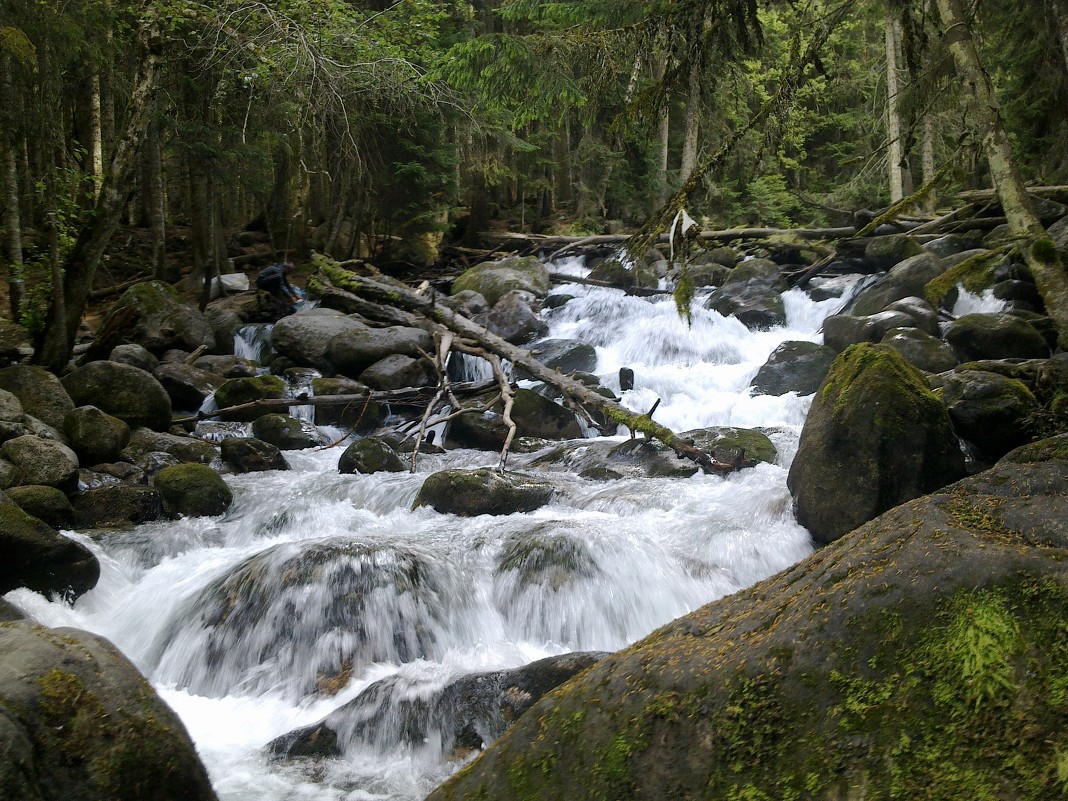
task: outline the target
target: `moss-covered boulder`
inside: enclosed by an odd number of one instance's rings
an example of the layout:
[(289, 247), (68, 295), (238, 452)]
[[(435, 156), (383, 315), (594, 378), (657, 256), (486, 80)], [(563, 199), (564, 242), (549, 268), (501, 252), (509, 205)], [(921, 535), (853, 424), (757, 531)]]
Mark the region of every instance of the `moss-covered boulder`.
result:
[(211, 442), (192, 437), (153, 431), (147, 428), (139, 428), (132, 432), (129, 443), (123, 450), (123, 457), (132, 462), (139, 462), (148, 454), (156, 453), (168, 454), (179, 462), (188, 463), (211, 464), (219, 455), (219, 447)]
[(349, 445), (340, 457), (338, 467), (339, 472), (345, 474), (352, 474), (356, 473), (367, 474), (379, 472), (404, 472), (407, 468), (397, 452), (383, 439), (376, 437), (368, 437), (356, 441)]
[(981, 359), (1044, 358), (1050, 356), (1050, 348), (1042, 334), (1029, 322), (1013, 314), (1005, 313), (974, 313), (964, 315), (951, 323), (945, 330), (945, 339), (955, 350), (962, 361), (972, 361)]
[(0, 547), (5, 557), (0, 562), (0, 594), (23, 586), (46, 595), (51, 593), (75, 597), (91, 589), (98, 581), (100, 568), (96, 558), (84, 545), (61, 535), (43, 521), (25, 512), (5, 496), (0, 498)]
[(948, 343), (917, 328), (895, 328), (886, 332), (881, 341), (882, 344), (895, 350), (908, 362), (922, 371), (930, 373), (941, 373), (952, 369), (959, 363), (955, 352)]
[(725, 426), (719, 426), (685, 431), (680, 436), (702, 450), (712, 455), (717, 461), (728, 464), (733, 464), (741, 457), (746, 464), (764, 463), (774, 464), (778, 457), (778, 451), (764, 430)]
[(798, 521), (808, 529), (817, 543), (828, 543), (892, 507), (943, 486), (964, 475), (964, 459), (946, 409), (928, 387), (922, 375), (892, 349), (879, 345), (854, 345), (839, 355), (813, 400), (788, 477)]
[(983, 458), (993, 461), (1006, 454), (1009, 450), (1024, 444), (1032, 437), (1034, 417), (1039, 409), (1039, 402), (1026, 384), (1019, 380), (983, 370), (962, 369), (944, 377), (942, 389), (944, 402), (957, 433), (978, 448)]
[(395, 677), (380, 680), (321, 721), (277, 738), (266, 747), (270, 753), (285, 758), (340, 756), (346, 743), (369, 743), (378, 748), (420, 747), (432, 736), (439, 742), (443, 754), (479, 750), (497, 738), (529, 708), (549, 691), (586, 669), (605, 656), (605, 652), (578, 652), (545, 658), (516, 669), (466, 675), (452, 681), (440, 689), (424, 694), (415, 694)]
[(806, 341), (788, 341), (778, 345), (750, 383), (754, 393), (778, 396), (794, 391), (799, 395), (809, 395), (816, 391), (836, 357), (835, 351), (823, 345)]
[(96, 341), (109, 349), (95, 357), (106, 358), (112, 347), (121, 344), (139, 344), (157, 356), (170, 349), (179, 349), (191, 352), (205, 344), (209, 350), (214, 350), (216, 344), (214, 332), (206, 317), (195, 307), (181, 302), (178, 294), (171, 286), (159, 281), (152, 281), (135, 285), (126, 291), (111, 308), (98, 327)]
[(171, 798), (186, 801), (216, 801), (207, 773), (183, 724), (129, 660), (104, 638), (76, 629), (49, 629), (26, 621), (0, 623), (0, 704), (4, 711), (0, 728), (0, 753), (4, 754), (0, 777), (3, 798), (41, 801), (76, 799), (83, 801), (160, 801)]
[(182, 362), (161, 364), (153, 374), (163, 387), (171, 399), (173, 408), (195, 412), (199, 410), (205, 400), (213, 394), (226, 379), (218, 375)]
[(491, 468), (480, 468), (475, 470), (453, 469), (431, 474), (424, 482), (412, 507), (429, 506), (439, 512), (450, 513), (465, 517), (485, 514), (500, 515), (531, 511), (547, 504), (554, 494), (554, 486), (548, 483), (534, 480), (517, 473), (504, 473)]
[(63, 429), (72, 450), (76, 453), (83, 464), (88, 465), (115, 461), (129, 442), (131, 434), (130, 427), (122, 420), (106, 413), (94, 406), (82, 406), (73, 410), (65, 416)]
[(184, 516), (188, 517), (218, 515), (223, 514), (229, 507), (233, 499), (232, 491), (215, 471), (205, 465), (197, 464), (182, 464), (163, 468), (154, 477), (153, 484), (161, 496), (165, 513), (171, 517)]
[(754, 259), (740, 264), (732, 270), (721, 287), (711, 294), (706, 306), (725, 316), (734, 316), (750, 329), (765, 329), (786, 324), (785, 308), (781, 295), (788, 289), (779, 266), (768, 259)]
[(74, 524), (74, 515), (70, 500), (64, 492), (55, 487), (40, 485), (29, 485), (9, 488), (6, 492), (8, 498), (28, 514), (44, 522), (49, 526), (56, 529), (70, 529)]
[(323, 442), (315, 427), (287, 414), (267, 414), (256, 418), (252, 425), (253, 436), (282, 450), (299, 450), (319, 446)]
[(908, 258), (922, 254), (924, 250), (917, 240), (910, 236), (903, 234), (872, 237), (865, 246), (864, 257), (873, 271), (886, 271)]
[(20, 401), (25, 413), (33, 416), (55, 429), (62, 431), (64, 416), (76, 406), (64, 386), (56, 376), (43, 368), (29, 365), (15, 365), (0, 370), (0, 387), (16, 396)]
[(89, 363), (64, 377), (61, 382), (76, 406), (93, 406), (123, 421), (132, 428), (143, 426), (162, 432), (170, 426), (172, 411), (171, 399), (163, 387), (151, 374), (137, 368), (116, 362), (104, 360)]
[(426, 358), (414, 358), (399, 354), (393, 354), (379, 360), (361, 372), (358, 377), (360, 383), (377, 390), (390, 390), (431, 385), (435, 380), (434, 370)]
[(1064, 756), (1068, 751), (1068, 647), (1068, 503), (1062, 489), (1068, 481), (1068, 437), (1011, 455), (994, 469), (898, 507), (873, 520), (794, 567), (668, 624), (547, 695), (493, 745), (429, 796), (429, 801), (553, 801), (557, 799), (807, 799), (814, 801), (983, 798), (992, 801), (1046, 801), (1064, 796)]
[(365, 433), (378, 427), (383, 419), (385, 412), (381, 404), (369, 400), (366, 396), (370, 388), (354, 380), (341, 377), (334, 378), (314, 378), (311, 383), (312, 392), (316, 396), (360, 395), (365, 396), (348, 404), (328, 405), (315, 406), (315, 423), (320, 426), (329, 425), (338, 426), (348, 429), (354, 429), (356, 433)]
[(76, 485), (79, 460), (74, 451), (60, 442), (43, 438), (29, 434), (8, 440), (0, 448), (4, 458), (16, 468), (17, 483), (21, 485), (43, 485), (57, 487), (65, 491), (73, 490)]
[(550, 287), (549, 272), (536, 257), (511, 257), (500, 261), (482, 263), (465, 271), (453, 283), (450, 294), (455, 295), (468, 289), (480, 293), (491, 307), (506, 293), (513, 290), (527, 291), (538, 297), (545, 297)]
[(903, 298), (922, 295), (926, 285), (945, 271), (945, 264), (932, 253), (924, 252), (908, 258), (895, 265), (883, 278), (860, 294), (852, 306), (851, 313), (858, 316), (864, 316), (884, 311), (890, 304)]
[(161, 519), (164, 514), (161, 494), (156, 488), (123, 484), (110, 484), (88, 489), (73, 496), (71, 501), (77, 526), (85, 529), (108, 528), (124, 528)]
[[(235, 378), (229, 379), (216, 390), (215, 401), (217, 408), (221, 410), (259, 400), (284, 398), (286, 391), (285, 380), (273, 375), (262, 376)], [(263, 414), (263, 410), (248, 409), (219, 415), (225, 419), (246, 422), (251, 422)]]
[(279, 448), (272, 444), (256, 438), (228, 437), (221, 442), (221, 458), (233, 470), (238, 473), (243, 473), (276, 470), (288, 470), (289, 466)]
[(625, 288), (639, 287), (644, 288), (655, 288), (658, 284), (658, 278), (655, 272), (643, 264), (623, 263), (619, 259), (609, 258), (592, 267), (588, 279), (605, 282), (614, 286)]
[(494, 573), (494, 601), (503, 614), (515, 613), (527, 590), (532, 589), (558, 591), (579, 579), (592, 577), (598, 573), (599, 569), (587, 545), (573, 533), (569, 525), (562, 526), (557, 523), (545, 523), (527, 531), (517, 532), (506, 539), (495, 560)]

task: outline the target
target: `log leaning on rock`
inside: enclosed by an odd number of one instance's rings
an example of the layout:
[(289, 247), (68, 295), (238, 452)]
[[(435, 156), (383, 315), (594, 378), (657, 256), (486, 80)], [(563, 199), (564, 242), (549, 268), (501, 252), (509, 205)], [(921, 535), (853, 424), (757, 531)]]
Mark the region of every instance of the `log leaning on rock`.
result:
[(657, 440), (671, 448), (681, 457), (691, 459), (708, 472), (729, 473), (747, 465), (741, 460), (731, 464), (720, 463), (708, 453), (684, 441), (669, 429), (653, 421), (650, 416), (630, 411), (614, 400), (598, 394), (578, 381), (542, 364), (526, 350), (511, 344), (479, 325), (436, 302), (431, 295), (419, 293), (398, 283), (392, 283), (351, 273), (338, 265), (325, 263), (319, 265), (324, 278), (332, 285), (375, 302), (417, 313), (439, 326), (522, 368), (533, 378), (556, 388), (567, 398), (590, 411), (599, 413), (606, 419)]

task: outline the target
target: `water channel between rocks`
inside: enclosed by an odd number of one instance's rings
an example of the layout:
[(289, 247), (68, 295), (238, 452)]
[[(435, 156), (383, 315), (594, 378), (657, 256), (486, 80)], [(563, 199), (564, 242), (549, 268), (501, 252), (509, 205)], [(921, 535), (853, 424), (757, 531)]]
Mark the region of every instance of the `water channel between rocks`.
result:
[[(324, 801), (336, 799), (421, 799), (459, 764), (446, 761), (433, 737), (414, 748), (352, 738), (343, 758), (271, 763), (262, 747), (279, 735), (317, 721), (384, 677), (395, 676), (396, 693), (426, 697), (459, 675), (522, 665), (548, 655), (584, 650), (618, 650), (674, 618), (785, 568), (811, 553), (810, 536), (794, 520), (785, 479), (811, 398), (752, 396), (748, 383), (776, 346), (786, 340), (821, 341), (820, 323), (844, 303), (839, 298), (816, 303), (798, 289), (786, 293), (787, 327), (755, 332), (696, 303), (691, 327), (678, 318), (672, 299), (627, 298), (617, 291), (572, 285), (556, 289), (576, 298), (546, 315), (553, 337), (579, 338), (597, 347), (597, 376), (617, 392), (619, 367), (634, 368), (637, 388), (622, 394), (624, 405), (645, 412), (660, 398), (655, 419), (677, 431), (710, 426), (763, 427), (779, 450), (778, 461), (730, 475), (590, 481), (573, 475), (553, 502), (533, 513), (464, 519), (410, 506), (426, 474), (447, 467), (495, 466), (498, 454), (464, 450), (420, 457), (418, 474), (339, 475), (336, 467), (342, 448), (287, 452), (292, 471), (229, 476), (236, 501), (225, 516), (154, 523), (96, 541), (75, 534), (97, 553), (103, 567), (99, 585), (71, 607), (19, 590), (13, 599), (43, 624), (78, 626), (108, 637), (139, 666), (186, 722), (223, 801)], [(503, 547), (522, 538), (564, 538), (580, 552), (553, 581), (526, 581), (499, 563)], [(339, 600), (358, 586), (362, 594), (356, 608)], [(364, 657), (339, 666), (337, 654), (355, 650)], [(508, 466), (519, 470), (532, 456), (514, 454)], [(582, 273), (577, 260), (553, 268)]]

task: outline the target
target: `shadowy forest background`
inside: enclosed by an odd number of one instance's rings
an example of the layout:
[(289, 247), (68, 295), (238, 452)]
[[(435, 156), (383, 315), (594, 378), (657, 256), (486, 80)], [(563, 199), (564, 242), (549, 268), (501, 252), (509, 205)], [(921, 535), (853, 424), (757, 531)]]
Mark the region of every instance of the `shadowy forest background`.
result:
[(844, 0), (463, 1), (249, 0), (0, 0), (0, 184), (3, 188), (3, 247), (12, 314), (35, 336), (37, 360), (55, 368), (65, 364), (92, 290), (142, 276), (196, 283), (243, 265), (234, 256), (263, 263), (316, 250), (339, 258), (366, 257), (410, 275), (439, 259), (444, 244), (476, 246), (490, 230), (585, 235), (656, 227), (682, 206), (706, 228), (849, 225), (925, 186), (911, 213), (932, 216), (964, 189), (992, 186), (989, 102), (952, 47), (972, 47), (989, 80), (1015, 169), (1027, 184), (1068, 184), (1068, 0)]

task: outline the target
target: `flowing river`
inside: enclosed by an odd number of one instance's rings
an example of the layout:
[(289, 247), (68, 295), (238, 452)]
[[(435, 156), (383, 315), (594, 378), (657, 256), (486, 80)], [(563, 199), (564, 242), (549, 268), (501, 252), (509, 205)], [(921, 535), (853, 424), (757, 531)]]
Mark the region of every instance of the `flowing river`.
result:
[[(236, 498), (225, 516), (153, 523), (97, 539), (71, 534), (91, 547), (103, 565), (99, 585), (71, 606), (19, 589), (6, 597), (46, 626), (76, 626), (108, 637), (145, 673), (188, 726), (222, 801), (420, 800), (455, 768), (431, 739), (417, 747), (349, 737), (344, 758), (286, 763), (269, 760), (262, 747), (277, 736), (319, 720), (381, 678), (393, 676), (394, 693), (424, 697), (462, 674), (513, 667), (572, 650), (618, 650), (675, 618), (787, 567), (811, 553), (810, 535), (794, 521), (785, 480), (811, 398), (752, 396), (748, 383), (776, 346), (786, 340), (821, 341), (820, 322), (844, 304), (839, 298), (816, 303), (798, 289), (785, 293), (788, 326), (757, 333), (696, 303), (691, 327), (678, 318), (671, 298), (648, 300), (575, 284), (557, 289), (576, 298), (546, 315), (552, 336), (585, 340), (598, 350), (597, 376), (618, 393), (618, 370), (633, 368), (637, 386), (622, 395), (625, 406), (644, 413), (660, 398), (655, 420), (677, 431), (712, 426), (763, 427), (779, 450), (779, 460), (724, 477), (630, 478), (607, 482), (571, 477), (553, 503), (532, 513), (463, 519), (411, 506), (425, 475), (443, 468), (496, 465), (498, 454), (461, 449), (419, 458), (417, 474), (339, 475), (336, 465), (343, 447), (286, 453), (292, 471), (227, 476)], [(591, 564), (565, 581), (523, 585), (497, 563), (505, 542), (531, 533), (568, 536), (584, 544)], [(338, 603), (370, 565), (378, 578), (357, 608)], [(552, 269), (584, 275), (580, 261), (567, 260)], [(508, 467), (520, 470), (532, 456), (513, 453)], [(337, 653), (362, 654), (339, 671)]]

